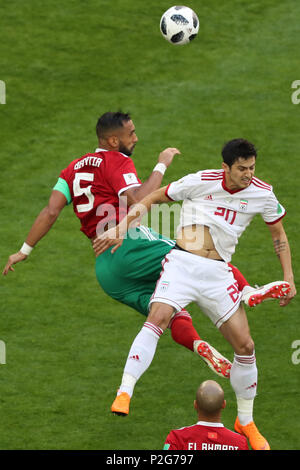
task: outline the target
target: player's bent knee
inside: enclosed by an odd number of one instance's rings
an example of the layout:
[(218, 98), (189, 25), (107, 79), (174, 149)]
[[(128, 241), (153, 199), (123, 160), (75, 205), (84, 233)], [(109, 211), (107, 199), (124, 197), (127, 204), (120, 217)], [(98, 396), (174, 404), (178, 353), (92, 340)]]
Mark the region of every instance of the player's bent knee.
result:
[(247, 337), (246, 339), (239, 344), (238, 349), (239, 350), (235, 351), (237, 354), (242, 355), (249, 356), (253, 354), (254, 352), (255, 347), (254, 342), (251, 337)]
[(174, 308), (169, 305), (156, 302), (158, 303), (153, 303), (151, 306), (150, 312), (147, 318), (147, 321), (159, 327), (164, 330), (167, 328), (171, 318), (174, 312)]

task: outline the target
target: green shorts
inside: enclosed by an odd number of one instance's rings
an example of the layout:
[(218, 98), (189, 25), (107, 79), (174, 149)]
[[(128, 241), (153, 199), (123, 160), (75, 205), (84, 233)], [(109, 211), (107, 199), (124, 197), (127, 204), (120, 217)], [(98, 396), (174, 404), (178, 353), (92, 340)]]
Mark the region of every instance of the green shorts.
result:
[(150, 298), (153, 293), (162, 268), (161, 263), (165, 256), (175, 245), (175, 241), (168, 239), (146, 227), (141, 226), (134, 229), (130, 229), (122, 244), (113, 255), (110, 248), (97, 257), (95, 267), (97, 280), (104, 291), (111, 297), (133, 308), (139, 312), (147, 316)]

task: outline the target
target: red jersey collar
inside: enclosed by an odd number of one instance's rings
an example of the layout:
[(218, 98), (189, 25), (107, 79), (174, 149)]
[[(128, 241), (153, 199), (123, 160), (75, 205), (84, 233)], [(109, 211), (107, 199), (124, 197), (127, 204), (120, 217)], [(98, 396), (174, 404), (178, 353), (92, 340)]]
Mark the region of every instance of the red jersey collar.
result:
[[(231, 194), (232, 194), (242, 191), (247, 188), (243, 188), (234, 190), (229, 190), (231, 189), (227, 188), (225, 178), (225, 172), (223, 169), (223, 176), (222, 185), (223, 189)], [(250, 184), (252, 184), (252, 179), (251, 182)], [(249, 187), (251, 185), (247, 186)]]

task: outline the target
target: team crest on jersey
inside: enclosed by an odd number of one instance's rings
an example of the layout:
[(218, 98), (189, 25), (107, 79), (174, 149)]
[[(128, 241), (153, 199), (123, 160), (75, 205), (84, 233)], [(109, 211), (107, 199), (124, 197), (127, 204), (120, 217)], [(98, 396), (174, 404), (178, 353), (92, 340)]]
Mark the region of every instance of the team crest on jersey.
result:
[(168, 289), (169, 285), (169, 281), (163, 281), (161, 284), (160, 289), (163, 293), (164, 292)]
[(241, 199), (240, 202), (240, 210), (244, 212), (248, 211), (247, 210), (248, 204), (248, 200)]

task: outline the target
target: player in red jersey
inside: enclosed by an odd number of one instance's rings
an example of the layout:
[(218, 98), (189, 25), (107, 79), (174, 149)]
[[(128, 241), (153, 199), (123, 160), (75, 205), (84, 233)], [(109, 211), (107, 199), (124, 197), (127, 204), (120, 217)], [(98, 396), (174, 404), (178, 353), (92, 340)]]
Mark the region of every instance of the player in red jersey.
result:
[[(3, 272), (4, 275), (13, 270), (13, 265), (26, 259), (32, 249), (48, 232), (65, 206), (72, 203), (75, 214), (80, 219), (82, 232), (91, 240), (111, 226), (119, 222), (126, 215), (129, 206), (137, 202), (154, 190), (160, 187), (165, 170), (172, 163), (174, 156), (180, 152), (174, 148), (168, 148), (159, 155), (158, 163), (147, 180), (143, 184), (139, 179), (131, 156), (138, 140), (133, 122), (129, 114), (118, 113), (105, 113), (98, 121), (96, 128), (99, 146), (94, 153), (89, 153), (71, 162), (61, 173), (58, 181), (53, 190), (48, 204), (41, 212), (34, 223), (21, 250), (10, 256)], [(175, 315), (170, 326), (172, 337), (176, 342), (195, 352), (216, 372), (222, 376), (229, 377), (229, 371), (231, 363), (201, 339), (194, 327), (190, 315), (184, 310)], [(240, 291), (248, 283), (240, 272), (232, 266), (235, 278), (239, 284)], [(163, 252), (158, 260), (159, 271), (153, 281), (158, 279), (160, 268), (160, 263), (167, 252)], [(106, 291), (111, 297), (133, 306), (125, 298), (121, 299)], [(146, 315), (145, 306), (143, 311), (133, 305), (137, 310)], [(169, 251), (170, 245), (164, 248)], [(152, 295), (154, 287), (150, 289)], [(112, 280), (116, 285), (116, 279)]]
[[(172, 162), (175, 155), (181, 153), (175, 148), (168, 148), (160, 153), (157, 164), (147, 180), (143, 184), (139, 179), (131, 156), (138, 140), (133, 122), (129, 114), (108, 112), (101, 116), (97, 122), (96, 131), (98, 139), (98, 147), (94, 153), (89, 153), (73, 161), (61, 172), (57, 183), (53, 189), (48, 204), (40, 213), (36, 219), (20, 251), (10, 256), (2, 274), (7, 275), (9, 271), (14, 271), (13, 265), (26, 259), (36, 244), (46, 235), (57, 219), (60, 213), (66, 205), (73, 203), (74, 212), (81, 222), (81, 231), (91, 240), (108, 228), (118, 223), (126, 215), (129, 206), (139, 201), (145, 196), (161, 186), (164, 173)], [(191, 317), (185, 309), (174, 317), (170, 326), (172, 337), (176, 342), (195, 352), (203, 359), (210, 368), (221, 376), (228, 377), (231, 363), (204, 341), (200, 337), (193, 325)], [(159, 270), (153, 280), (152, 293), (161, 268), (161, 260), (171, 248), (170, 244), (160, 243), (162, 251), (160, 256), (155, 261)], [(236, 270), (242, 283), (247, 283), (241, 274)], [(123, 263), (122, 268), (126, 279), (127, 267)], [(145, 307), (143, 311), (134, 305), (137, 310), (146, 315)], [(148, 291), (144, 303), (147, 303)], [(116, 279), (112, 280), (116, 287)], [(123, 303), (131, 304), (123, 299)], [(122, 286), (117, 285), (117, 291)]]
[(200, 385), (197, 391), (194, 406), (198, 416), (198, 422), (194, 425), (173, 430), (169, 433), (165, 441), (164, 450), (189, 450), (210, 451), (223, 450), (249, 450), (247, 439), (243, 436), (228, 429), (221, 423), (221, 414), (226, 405), (224, 398), (224, 392), (219, 384), (211, 380), (207, 380)]

